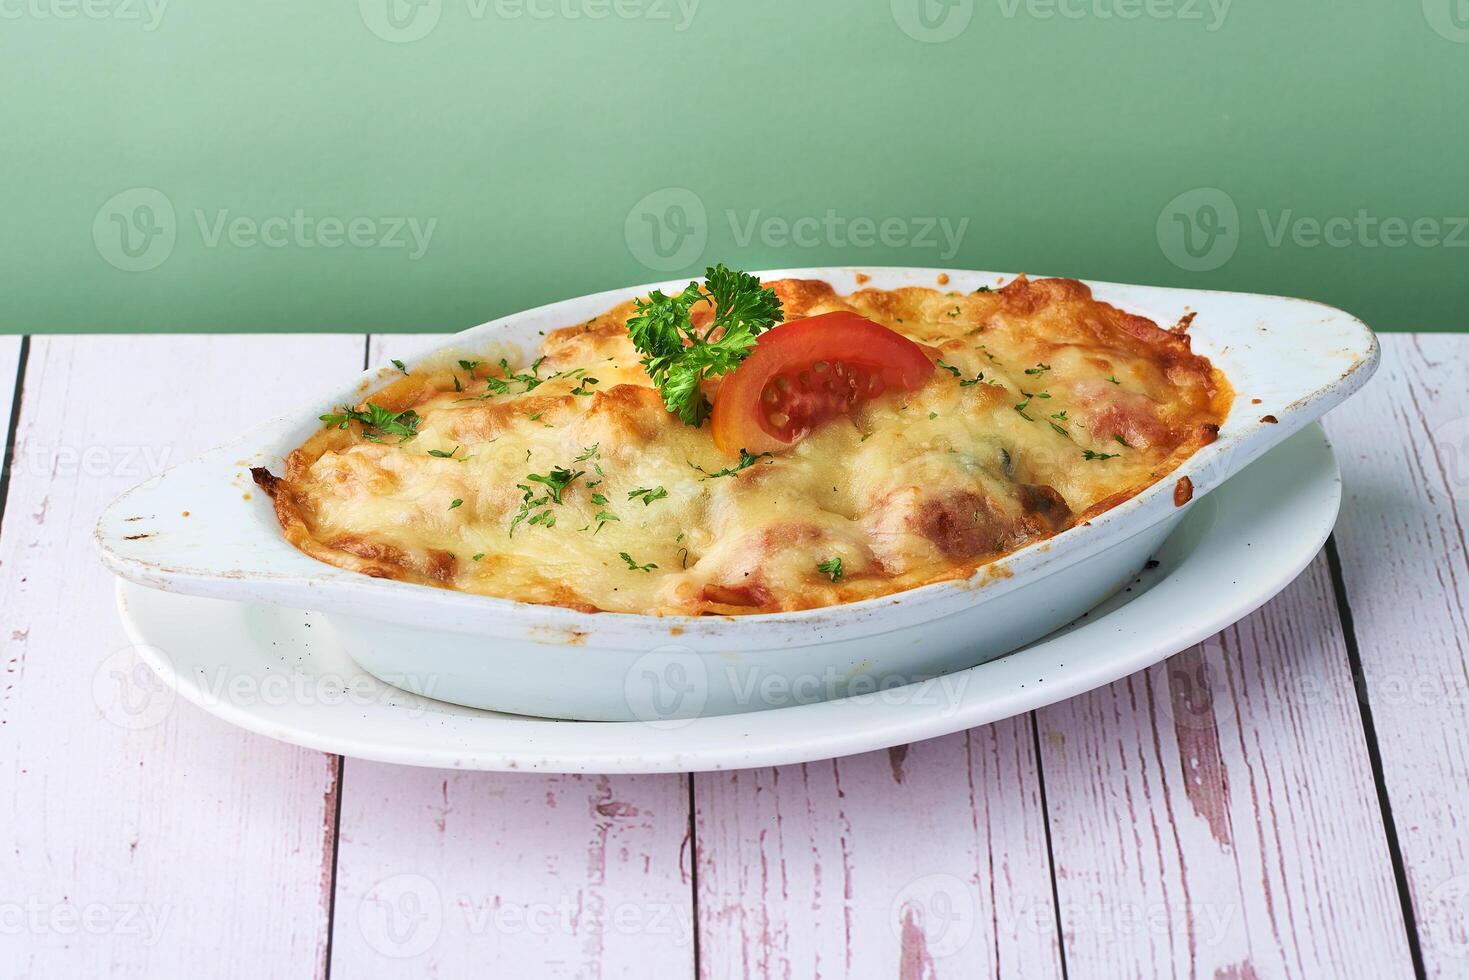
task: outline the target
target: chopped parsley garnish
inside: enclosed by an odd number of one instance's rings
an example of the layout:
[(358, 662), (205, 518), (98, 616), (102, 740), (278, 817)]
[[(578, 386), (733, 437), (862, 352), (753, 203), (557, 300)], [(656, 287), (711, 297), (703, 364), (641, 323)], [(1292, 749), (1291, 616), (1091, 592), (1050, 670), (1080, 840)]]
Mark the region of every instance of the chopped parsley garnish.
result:
[[(529, 483), (517, 484), (517, 488), (524, 492), (521, 507), (511, 524), (508, 532), (512, 537), (517, 526), (523, 522), (532, 525), (539, 525), (549, 528), (556, 526), (556, 518), (549, 505), (562, 505), (562, 494), (575, 480), (584, 475), (584, 471), (572, 471), (559, 466), (546, 475), (528, 474), (526, 478)], [(546, 487), (546, 491), (538, 495), (531, 483)]]
[(1061, 435), (1069, 438), (1070, 436), (1069, 432), (1064, 428), (1052, 420), (1049, 424), (1051, 428), (1056, 432)]
[(463, 500), (459, 498), (455, 498), (451, 503), (449, 507), (450, 510), (459, 508), (463, 504)]
[(392, 359), (391, 362), (398, 370), (406, 376), (409, 374), (403, 361), (398, 359)]
[(835, 557), (818, 563), (816, 567), (818, 571), (828, 576), (833, 583), (837, 582), (843, 577), (843, 563), (841, 557)]
[(1085, 460), (1098, 460), (1102, 461), (1114, 458), (1118, 458), (1120, 454), (1110, 453), (1099, 453), (1088, 449), (1083, 451), (1083, 456)]
[(405, 442), (414, 437), (421, 418), (411, 408), (396, 413), (374, 403), (368, 403), (366, 412), (348, 408), (340, 408), (338, 414), (324, 414), (319, 417), (320, 421), (335, 425), (340, 429), (347, 429), (350, 422), (355, 421), (362, 425), (364, 438), (379, 442), (382, 434), (400, 436), (400, 442)]
[(547, 475), (527, 474), (527, 480), (541, 484), (547, 487), (551, 502), (558, 505), (562, 504), (562, 493), (578, 478), (584, 475), (585, 471), (571, 471), (563, 467), (557, 467)]
[(975, 293), (987, 293), (992, 291), (990, 286), (981, 286), (974, 290)]
[(485, 553), (478, 553), (473, 555), (471, 560), (477, 562), (481, 560), (485, 557)]
[(1013, 406), (1015, 411), (1028, 421), (1034, 421), (1033, 417), (1027, 414), (1025, 410), (1028, 406), (1030, 402), (1029, 396), (1026, 400)]
[[(535, 497), (533, 492), (529, 486), (522, 484), (516, 486), (523, 490), (524, 494), (521, 508), (512, 522), (509, 529), (509, 536), (513, 537), (516, 526), (530, 518), (530, 523), (545, 523), (538, 519), (550, 514), (549, 510), (541, 511), (532, 518), (532, 512), (548, 503), (550, 498), (546, 496)], [(554, 521), (549, 526), (554, 526)]]
[[(641, 362), (662, 397), (668, 411), (677, 415), (685, 424), (699, 426), (707, 416), (710, 407), (700, 388), (701, 381), (731, 372), (750, 352), (758, 335), (782, 320), (783, 310), (775, 291), (763, 287), (757, 277), (719, 265), (707, 269), (704, 287), (693, 281), (678, 295), (668, 296), (655, 289), (646, 300), (635, 300), (636, 312), (626, 323), (634, 347), (643, 355)], [(715, 307), (714, 320), (703, 332), (693, 326), (691, 310), (702, 302)]]
[(742, 448), (736, 465), (732, 467), (727, 467), (717, 472), (711, 473), (692, 461), (688, 461), (690, 466), (704, 474), (704, 480), (735, 475), (752, 465), (763, 457), (771, 457), (772, 453), (751, 454)]
[(1035, 367), (1025, 369), (1024, 373), (1027, 375), (1039, 376), (1051, 370), (1051, 366), (1038, 362)]
[(473, 360), (459, 359), (458, 363), (461, 369), (468, 372), (472, 375), (474, 371), (482, 362), (477, 360)]
[(599, 456), (599, 442), (584, 448), (582, 453), (573, 459), (573, 462), (582, 462)]
[(637, 499), (641, 498), (645, 506), (657, 500), (668, 497), (668, 493), (662, 485), (652, 488), (642, 488), (630, 491), (627, 496), (629, 500)]
[(1114, 434), (1113, 439), (1120, 444), (1128, 448), (1132, 448), (1131, 444), (1126, 441), (1120, 434)]
[[(600, 531), (607, 522), (620, 521), (620, 517), (604, 509), (596, 514), (594, 519), (597, 523), (594, 534)], [(604, 508), (609, 504), (608, 498), (600, 493), (595, 493), (589, 498), (594, 505)], [(595, 481), (587, 485), (590, 487), (602, 481)], [(591, 527), (590, 524), (580, 529), (584, 531)]]
[(960, 378), (959, 385), (962, 387), (970, 387), (980, 383), (984, 380), (984, 376), (983, 372), (977, 373), (975, 377), (971, 379), (967, 379), (963, 378), (961, 370), (957, 367), (947, 363), (940, 359), (936, 361), (936, 365), (940, 368), (947, 371), (957, 378)]
[(524, 392), (531, 392), (544, 381), (538, 375), (539, 366), (543, 358), (535, 360), (531, 367), (533, 374), (513, 373), (509, 367), (507, 359), (502, 358), (499, 363), (504, 375), (504, 379), (487, 379), (490, 383), (490, 387), (498, 393), (502, 393), (509, 389), (505, 382), (518, 382), (524, 385)]
[(1105, 380), (1115, 385), (1120, 385), (1120, 381), (1115, 378), (1115, 375), (1111, 376), (1108, 376)]
[(439, 450), (428, 450), (428, 455), (438, 458), (452, 459), (459, 450), (460, 447), (456, 446), (452, 451), (446, 452)]
[(1060, 421), (1067, 421), (1068, 417), (1067, 410), (1063, 410), (1049, 416), (1053, 419)]
[(577, 386), (572, 389), (570, 393), (575, 396), (588, 396), (595, 393), (588, 387), (599, 384), (599, 379), (592, 377), (583, 377)]
[(640, 565), (626, 552), (620, 552), (619, 555), (626, 563), (630, 570), (643, 572), (647, 572), (657, 568), (658, 566), (652, 563)]

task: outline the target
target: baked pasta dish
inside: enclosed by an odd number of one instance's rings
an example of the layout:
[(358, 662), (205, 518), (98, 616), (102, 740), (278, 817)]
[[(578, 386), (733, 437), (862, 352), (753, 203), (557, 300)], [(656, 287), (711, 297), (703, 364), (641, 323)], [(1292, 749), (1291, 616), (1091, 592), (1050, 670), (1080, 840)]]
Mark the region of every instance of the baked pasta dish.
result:
[(552, 333), (528, 358), (497, 350), (396, 367), (384, 387), (322, 416), (324, 427), (288, 456), (281, 475), (255, 469), (288, 541), (315, 559), (370, 576), (581, 610), (677, 615), (770, 613), (846, 603), (969, 575), (996, 558), (1083, 522), (1159, 481), (1216, 435), (1232, 400), (1225, 378), (1189, 347), (1188, 318), (1168, 329), (1099, 301), (1077, 280), (1023, 278), (968, 294), (918, 286), (839, 295), (823, 280), (759, 280), (718, 266), (679, 295), (652, 294)]

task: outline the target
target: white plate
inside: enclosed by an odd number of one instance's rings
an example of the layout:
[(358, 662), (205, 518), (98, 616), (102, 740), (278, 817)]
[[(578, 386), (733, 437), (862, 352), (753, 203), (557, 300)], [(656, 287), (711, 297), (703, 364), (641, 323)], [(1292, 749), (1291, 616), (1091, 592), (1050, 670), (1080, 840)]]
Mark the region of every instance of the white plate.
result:
[(384, 762), (449, 768), (562, 772), (662, 772), (745, 768), (826, 759), (930, 738), (998, 720), (1076, 695), (1150, 666), (1237, 621), (1283, 589), (1316, 555), (1334, 523), (1341, 498), (1340, 473), (1320, 427), (1312, 424), (1193, 507), (1138, 582), (1065, 629), (999, 660), (933, 680), (870, 695), (742, 714), (662, 722), (570, 722), (508, 716), (417, 697), (376, 680), (346, 658), (322, 614), (154, 591), (120, 579), (117, 592), (125, 627), (147, 662), (183, 697), (243, 728), (306, 747)]

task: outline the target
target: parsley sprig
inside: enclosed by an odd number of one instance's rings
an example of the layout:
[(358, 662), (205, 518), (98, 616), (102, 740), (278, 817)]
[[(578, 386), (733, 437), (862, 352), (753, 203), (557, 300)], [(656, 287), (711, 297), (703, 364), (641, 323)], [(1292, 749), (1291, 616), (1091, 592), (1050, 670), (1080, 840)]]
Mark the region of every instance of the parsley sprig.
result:
[(751, 454), (746, 450), (742, 448), (739, 454), (739, 461), (732, 467), (726, 467), (716, 472), (710, 472), (690, 460), (689, 465), (705, 475), (699, 482), (722, 477), (732, 477), (747, 468), (753, 465), (762, 458), (770, 457), (774, 454), (768, 452), (757, 454)]
[(639, 564), (626, 552), (620, 552), (619, 556), (627, 565), (630, 571), (648, 572), (658, 568), (657, 564), (651, 563), (643, 564)]
[(629, 500), (641, 498), (645, 506), (668, 496), (666, 488), (661, 485), (653, 488), (641, 488), (630, 491), (627, 495)]
[(340, 429), (347, 429), (352, 421), (358, 422), (363, 428), (363, 438), (378, 443), (384, 435), (398, 435), (400, 442), (405, 442), (416, 436), (420, 418), (412, 409), (394, 412), (374, 403), (368, 403), (365, 412), (348, 407), (339, 408), (338, 413), (319, 415), (319, 420), (336, 426)]
[[(564, 467), (557, 467), (548, 474), (527, 474), (527, 482), (515, 485), (523, 491), (522, 504), (509, 529), (509, 534), (512, 538), (516, 529), (522, 522), (551, 528), (556, 526), (556, 516), (549, 506), (563, 504), (562, 494), (571, 484), (584, 475), (585, 471), (572, 471)], [(545, 487), (545, 491), (538, 494), (532, 483)]]
[(541, 484), (547, 487), (551, 502), (558, 505), (562, 504), (562, 494), (575, 480), (583, 475), (585, 471), (572, 471), (564, 467), (556, 467), (548, 475), (532, 474), (527, 474), (527, 480)]
[[(626, 322), (633, 345), (643, 355), (642, 364), (662, 397), (666, 408), (688, 425), (700, 426), (709, 413), (709, 405), (700, 388), (701, 381), (730, 372), (749, 354), (759, 334), (782, 320), (782, 305), (773, 290), (763, 287), (757, 277), (719, 265), (707, 269), (705, 285), (693, 281), (680, 293), (671, 297), (655, 289), (646, 300), (635, 300), (636, 313)], [(692, 324), (692, 310), (701, 303), (708, 303), (716, 309), (712, 323), (702, 331)]]

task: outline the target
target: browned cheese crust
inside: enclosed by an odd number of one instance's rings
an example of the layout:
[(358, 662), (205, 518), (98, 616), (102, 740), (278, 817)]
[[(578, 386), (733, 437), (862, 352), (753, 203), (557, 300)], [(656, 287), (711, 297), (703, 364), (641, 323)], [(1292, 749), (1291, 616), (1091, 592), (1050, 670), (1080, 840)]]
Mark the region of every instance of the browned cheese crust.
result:
[[(696, 430), (666, 412), (625, 333), (631, 302), (582, 324), (552, 332), (531, 358), (500, 351), (460, 352), (401, 376), (359, 402), (419, 415), (415, 437), (370, 439), (360, 424), (325, 427), (287, 458), (282, 476), (255, 471), (291, 544), (323, 562), (371, 576), (582, 610), (684, 615), (765, 613), (834, 605), (968, 576), (994, 559), (1101, 513), (1160, 480), (1216, 435), (1233, 397), (1222, 375), (1190, 350), (1186, 320), (1170, 330), (1095, 300), (1079, 281), (1020, 277), (999, 290), (964, 295), (917, 287), (837, 295), (825, 281), (772, 281), (789, 319), (849, 309), (922, 343), (939, 367), (918, 391), (884, 394), (818, 429), (791, 450), (739, 469), (713, 446), (707, 425)], [(556, 494), (544, 479), (558, 471), (576, 475)]]

